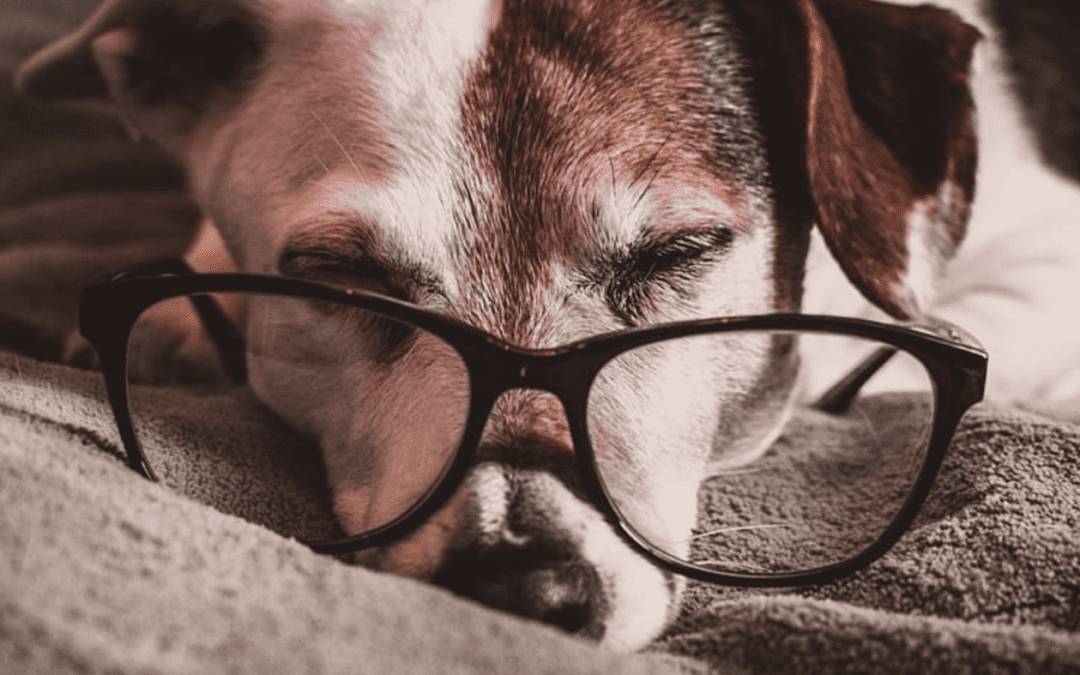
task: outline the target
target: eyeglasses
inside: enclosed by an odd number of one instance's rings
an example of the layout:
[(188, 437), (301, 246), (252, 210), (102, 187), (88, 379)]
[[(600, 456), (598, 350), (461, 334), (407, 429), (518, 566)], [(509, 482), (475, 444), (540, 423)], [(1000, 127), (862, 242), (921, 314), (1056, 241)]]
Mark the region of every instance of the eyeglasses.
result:
[[(305, 490), (328, 501), (321, 460), (343, 480), (351, 497), (347, 535), (329, 524), (322, 532), (305, 531), (320, 507), (294, 506), (286, 490), (266, 494), (267, 509), (292, 510), (279, 529), (319, 552), (342, 553), (392, 542), (418, 527), (453, 496), (474, 463), (489, 419), (505, 394), (539, 390), (555, 396), (566, 413), (580, 488), (632, 547), (673, 572), (708, 581), (749, 587), (824, 583), (853, 572), (883, 555), (911, 524), (925, 498), (962, 414), (982, 398), (987, 356), (971, 336), (944, 322), (899, 326), (838, 317), (784, 314), (692, 320), (607, 333), (551, 349), (522, 349), (461, 321), (382, 294), (275, 276), (244, 274), (191, 274), (181, 262), (132, 271), (83, 288), (79, 328), (99, 354), (109, 397), (131, 468), (154, 481), (180, 436), (169, 400), (198, 401), (207, 415), (229, 415), (228, 397), (242, 396), (273, 412), (267, 422), (319, 440), (320, 452), (276, 470), (286, 483), (307, 471)], [(234, 490), (266, 489), (257, 473), (199, 449), (190, 460)], [(192, 342), (165, 328), (169, 316), (191, 316), (193, 309), (208, 340)], [(242, 307), (243, 332), (227, 319), (222, 305)]]

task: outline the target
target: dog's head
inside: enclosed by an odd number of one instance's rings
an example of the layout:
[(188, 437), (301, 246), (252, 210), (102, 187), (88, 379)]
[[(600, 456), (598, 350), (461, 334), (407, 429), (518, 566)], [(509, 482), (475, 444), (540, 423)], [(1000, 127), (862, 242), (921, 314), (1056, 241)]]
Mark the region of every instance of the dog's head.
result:
[[(358, 0), (110, 0), (76, 32), (34, 57), (19, 74), (22, 89), (43, 98), (102, 101), (117, 110), (135, 131), (170, 150), (186, 165), (195, 199), (218, 226), (233, 257), (244, 271), (293, 274), (381, 290), (458, 317), (523, 347), (546, 347), (624, 326), (687, 318), (797, 311), (810, 229), (815, 222), (847, 276), (871, 301), (898, 318), (915, 317), (928, 300), (937, 270), (963, 237), (976, 160), (966, 72), (976, 33), (951, 15), (931, 8), (901, 8), (864, 0), (608, 0), (433, 0), (386, 3)], [(573, 446), (560, 403), (550, 395), (512, 391), (495, 406), (473, 470), (456, 497), (413, 535), (370, 556), (367, 561), (388, 570), (437, 581), (479, 599), (626, 647), (642, 645), (659, 631), (677, 600), (679, 583), (628, 549), (597, 510), (583, 501), (573, 475)], [(627, 410), (660, 405), (683, 372), (727, 359), (737, 373), (684, 401), (687, 429), (656, 428), (647, 415), (625, 415), (608, 432), (660, 489), (642, 492), (640, 506), (672, 540), (686, 537), (694, 520), (696, 492), (711, 452), (748, 451), (772, 435), (790, 385), (785, 359), (679, 352), (625, 374)], [(425, 445), (440, 442), (439, 413), (458, 395), (423, 383), (444, 357), (421, 346), (395, 366), (372, 396), (353, 369), (320, 383), (252, 372), (253, 385), (272, 407), (320, 439), (344, 527), (364, 528), (374, 494), (393, 503), (394, 495), (356, 465), (404, 457), (422, 464)]]

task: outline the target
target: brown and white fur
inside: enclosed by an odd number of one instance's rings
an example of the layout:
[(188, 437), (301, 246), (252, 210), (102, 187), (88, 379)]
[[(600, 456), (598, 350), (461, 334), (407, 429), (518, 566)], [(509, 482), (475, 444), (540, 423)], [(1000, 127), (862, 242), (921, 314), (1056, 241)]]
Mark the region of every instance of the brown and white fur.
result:
[[(930, 312), (969, 329), (990, 353), (986, 398), (1080, 423), (1080, 306), (1080, 186), (1050, 168), (1037, 149), (1036, 130), (1025, 124), (1025, 112), (1017, 96), (1001, 31), (991, 20), (990, 0), (934, 0), (980, 30), (984, 37), (977, 46), (972, 64), (971, 87), (976, 110), (979, 161), (976, 179), (977, 189), (965, 242), (940, 275)], [(808, 264), (804, 311), (882, 319), (884, 315), (846, 284), (820, 237), (815, 235)], [(1022, 5), (1025, 0), (992, 0), (1000, 5)], [(921, 0), (890, 0), (903, 5), (922, 4)]]
[[(813, 225), (843, 273), (869, 302), (895, 318), (916, 318), (931, 308), (937, 280), (965, 233), (977, 162), (967, 66), (978, 33), (948, 13), (854, 0), (110, 0), (74, 33), (35, 56), (19, 73), (20, 88), (37, 97), (98, 102), (118, 112), (135, 133), (168, 149), (187, 169), (192, 194), (223, 240), (230, 262), (242, 271), (302, 276), (388, 292), (457, 317), (524, 347), (553, 346), (615, 328), (687, 318), (800, 310), (804, 268)], [(451, 503), (410, 536), (366, 558), (378, 568), (440, 583), (501, 608), (550, 621), (619, 649), (637, 648), (656, 636), (677, 606), (680, 583), (633, 552), (573, 489), (572, 445), (559, 401), (541, 392), (513, 392), (499, 402), (481, 444), (480, 460)], [(647, 412), (624, 416), (610, 431), (661, 489), (642, 493), (638, 509), (655, 515), (658, 533), (685, 540), (693, 522), (696, 490), (714, 453), (753, 451), (774, 435), (787, 387), (755, 400), (748, 393), (778, 371), (765, 354), (673, 354), (626, 375), (625, 409), (647, 411), (676, 400), (686, 411), (686, 428), (659, 427)], [(372, 402), (351, 395), (348, 373), (314, 391), (282, 391), (255, 371), (252, 384), (266, 402), (320, 439), (340, 519), (347, 530), (364, 526), (372, 485), (358, 484), (351, 466), (401, 454), (422, 461), (429, 411), (397, 407), (425, 391), (425, 368), (439, 359), (430, 353), (400, 364)], [(679, 374), (720, 364), (730, 373), (691, 398), (679, 390)], [(718, 424), (720, 415), (744, 415), (756, 424)], [(740, 436), (717, 437), (717, 428), (737, 428)], [(343, 398), (356, 414), (337, 415)]]

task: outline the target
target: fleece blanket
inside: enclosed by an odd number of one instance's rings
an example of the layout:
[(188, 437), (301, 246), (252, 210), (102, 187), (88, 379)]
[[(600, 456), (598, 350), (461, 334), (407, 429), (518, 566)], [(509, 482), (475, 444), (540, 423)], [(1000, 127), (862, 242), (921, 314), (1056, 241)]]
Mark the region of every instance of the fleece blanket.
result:
[[(316, 480), (302, 472), (280, 471), (284, 457), (295, 467), (311, 466), (291, 436), (242, 394), (214, 402), (216, 417), (183, 395), (162, 398), (162, 413), (177, 430), (159, 461), (166, 484), (151, 484), (126, 468), (99, 374), (57, 364), (63, 337), (74, 325), (77, 290), (90, 277), (134, 262), (181, 252), (198, 220), (176, 168), (148, 147), (132, 144), (116, 122), (84, 112), (46, 108), (15, 98), (8, 84), (13, 67), (40, 46), (69, 29), (96, 4), (94, 0), (5, 0), (0, 12), (0, 388), (0, 671), (21, 673), (408, 672), (607, 673), (922, 672), (1080, 672), (1080, 426), (1010, 409), (981, 404), (963, 420), (928, 502), (910, 532), (881, 560), (855, 576), (821, 587), (760, 591), (690, 583), (681, 615), (643, 654), (616, 655), (552, 629), (477, 606), (431, 586), (358, 568), (274, 534), (284, 517), (330, 526)], [(290, 508), (268, 508), (267, 492), (239, 491), (192, 468), (190, 457), (210, 452), (290, 495)], [(1080, 402), (1063, 416), (1080, 421)], [(814, 444), (817, 432), (807, 426), (805, 443)]]
[[(309, 550), (269, 530), (288, 526), (281, 518), (319, 519), (318, 492), (303, 478), (273, 467), (309, 465), (313, 459), (291, 454), (297, 443), (244, 395), (215, 400), (217, 417), (179, 396), (161, 407), (180, 438), (162, 469), (165, 485), (149, 483), (126, 468), (99, 375), (7, 353), (0, 356), (0, 654), (14, 672), (718, 672), (1080, 672), (1080, 475), (1077, 471), (1080, 427), (984, 405), (966, 416), (929, 500), (912, 530), (886, 557), (863, 572), (828, 586), (763, 592), (691, 583), (680, 619), (643, 655), (615, 655), (549, 628), (484, 609), (429, 586), (364, 570)], [(209, 481), (189, 457), (210, 452), (249, 474), (245, 485), (261, 484), (311, 497), (306, 509), (287, 509), (263, 494)]]

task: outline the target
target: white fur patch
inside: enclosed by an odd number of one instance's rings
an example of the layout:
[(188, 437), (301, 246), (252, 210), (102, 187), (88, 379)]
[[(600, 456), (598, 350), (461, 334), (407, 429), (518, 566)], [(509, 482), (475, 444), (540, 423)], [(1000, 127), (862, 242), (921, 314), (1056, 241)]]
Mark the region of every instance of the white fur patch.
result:
[(908, 300), (920, 311), (926, 311), (934, 305), (938, 284), (941, 276), (943, 263), (951, 254), (953, 247), (950, 242), (942, 241), (944, 223), (956, 222), (963, 217), (964, 200), (959, 187), (948, 180), (941, 185), (938, 194), (916, 202), (907, 216), (908, 238), (906, 243), (907, 253), (907, 269), (901, 284), (907, 288), (911, 296)]
[[(310, 110), (310, 125), (330, 137), (342, 155), (320, 159), (328, 171), (314, 182), (306, 196), (296, 201), (303, 209), (281, 215), (286, 231), (277, 233), (278, 242), (296, 231), (293, 225), (327, 211), (352, 213), (376, 225), (391, 246), (407, 251), (410, 259), (445, 280), (452, 279), (457, 271), (452, 255), (455, 225), (451, 217), (460, 199), (456, 188), (462, 184), (479, 193), (485, 190), (485, 181), (473, 171), (461, 134), (460, 105), (466, 78), (484, 48), (497, 6), (486, 0), (418, 0), (390, 5), (381, 2), (340, 0), (333, 5), (344, 25), (354, 22), (363, 29), (370, 59), (367, 85), (378, 108), (373, 112), (379, 137), (363, 141), (387, 148), (390, 166), (386, 180), (366, 180), (349, 156), (353, 142), (325, 120), (350, 114), (339, 109), (345, 106), (363, 106), (363, 101), (322, 101), (318, 104), (339, 106), (334, 115)], [(447, 283), (444, 289), (452, 300), (455, 284)], [(349, 54), (330, 55), (334, 58), (349, 58)]]
[(521, 546), (528, 542), (528, 537), (514, 532), (508, 527), (508, 516), (510, 507), (511, 487), (506, 475), (506, 469), (498, 464), (491, 462), (484, 462), (471, 469), (466, 482), (467, 489), (473, 497), (474, 505), (476, 509), (475, 521), (471, 523), (477, 530), (478, 542), (481, 547), (490, 547), (502, 542)]

